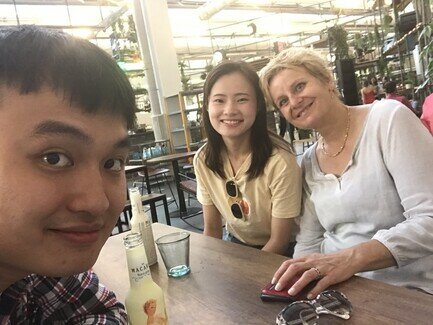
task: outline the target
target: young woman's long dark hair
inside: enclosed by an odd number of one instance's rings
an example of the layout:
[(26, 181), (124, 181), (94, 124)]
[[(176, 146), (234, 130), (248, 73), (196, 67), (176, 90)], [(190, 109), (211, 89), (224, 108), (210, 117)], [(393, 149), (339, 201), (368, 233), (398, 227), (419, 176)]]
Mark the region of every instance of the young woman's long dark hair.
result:
[(221, 153), (225, 146), (221, 135), (215, 130), (211, 124), (208, 111), (209, 103), (209, 97), (214, 84), (223, 76), (235, 73), (239, 73), (245, 77), (250, 83), (254, 89), (257, 101), (257, 114), (254, 122), (251, 128), (251, 137), (250, 139), (252, 154), (251, 164), (247, 172), (249, 180), (259, 176), (263, 171), (268, 160), (272, 153), (273, 145), (267, 129), (267, 125), (266, 102), (262, 91), (260, 87), (259, 78), (256, 72), (245, 62), (240, 62), (224, 61), (217, 66), (211, 71), (206, 79), (204, 86), (203, 113), (203, 117), (204, 125), (208, 140), (204, 150), (206, 166), (223, 178), (226, 178), (223, 168), (223, 163)]

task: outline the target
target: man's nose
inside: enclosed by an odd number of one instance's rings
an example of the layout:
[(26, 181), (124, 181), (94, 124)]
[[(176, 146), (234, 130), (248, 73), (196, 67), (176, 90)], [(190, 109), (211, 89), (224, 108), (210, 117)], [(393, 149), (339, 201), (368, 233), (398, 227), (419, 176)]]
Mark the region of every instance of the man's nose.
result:
[(95, 167), (90, 169), (82, 170), (75, 176), (71, 190), (72, 194), (68, 204), (69, 209), (75, 212), (83, 212), (97, 216), (102, 214), (107, 211), (110, 205), (108, 194), (108, 185), (100, 168)]

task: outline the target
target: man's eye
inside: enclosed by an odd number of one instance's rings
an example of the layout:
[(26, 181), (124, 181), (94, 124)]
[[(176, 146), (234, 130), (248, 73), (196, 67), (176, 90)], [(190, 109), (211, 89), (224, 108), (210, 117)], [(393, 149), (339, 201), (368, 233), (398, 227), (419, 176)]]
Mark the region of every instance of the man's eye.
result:
[(110, 169), (113, 171), (122, 171), (124, 166), (124, 160), (120, 159), (110, 159), (105, 162), (104, 167), (106, 169)]
[(46, 164), (53, 167), (57, 167), (60, 168), (68, 166), (73, 166), (74, 164), (73, 162), (69, 157), (62, 153), (55, 152), (51, 152), (46, 154), (42, 156), (42, 162)]
[(237, 101), (241, 102), (245, 102), (249, 100), (246, 98), (241, 98)]

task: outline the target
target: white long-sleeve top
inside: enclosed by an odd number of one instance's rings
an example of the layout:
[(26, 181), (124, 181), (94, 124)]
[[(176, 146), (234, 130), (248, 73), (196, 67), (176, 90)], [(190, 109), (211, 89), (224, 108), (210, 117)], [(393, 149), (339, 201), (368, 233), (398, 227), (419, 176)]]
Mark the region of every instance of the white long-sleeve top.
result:
[(362, 276), (396, 285), (422, 289), (433, 294), (433, 139), (426, 129), (412, 112), (400, 103), (392, 100), (382, 100), (373, 104), (355, 148), (352, 158), (341, 177), (330, 174), (325, 174), (320, 170), (315, 153), (317, 143), (306, 152), (302, 161), (304, 184), (303, 210), (300, 220), (300, 232), (297, 237), (298, 244), (295, 249), (295, 258), (312, 253), (332, 253), (374, 239), (386, 246), (396, 260), (398, 266), (358, 274)]

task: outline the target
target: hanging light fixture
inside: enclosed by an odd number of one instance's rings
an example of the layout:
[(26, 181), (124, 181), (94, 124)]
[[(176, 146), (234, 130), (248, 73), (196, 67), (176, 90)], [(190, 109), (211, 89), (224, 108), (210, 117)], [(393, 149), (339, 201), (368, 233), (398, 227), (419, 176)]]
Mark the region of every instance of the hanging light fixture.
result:
[(212, 61), (212, 63), (216, 65), (223, 61), (227, 59), (227, 54), (225, 50), (221, 49), (218, 49), (220, 50), (216, 50), (213, 54)]

